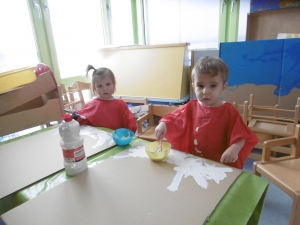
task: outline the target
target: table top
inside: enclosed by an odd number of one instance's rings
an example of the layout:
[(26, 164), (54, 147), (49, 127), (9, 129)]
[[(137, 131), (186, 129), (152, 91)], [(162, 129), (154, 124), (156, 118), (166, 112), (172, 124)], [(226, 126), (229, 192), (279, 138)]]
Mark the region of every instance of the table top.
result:
[[(60, 199), (59, 205), (65, 205), (61, 201), (61, 193), (67, 193), (61, 190), (68, 190), (72, 189), (69, 194), (77, 194), (78, 198), (73, 199), (77, 205), (85, 206), (83, 202), (90, 198), (96, 209), (104, 211), (109, 209), (116, 213), (127, 212), (124, 208), (116, 206), (122, 204), (111, 204), (114, 200), (113, 194), (109, 199), (103, 197), (110, 195), (101, 195), (101, 193), (105, 193), (105, 189), (116, 188), (106, 193), (122, 191), (123, 188), (128, 194), (135, 185), (136, 180), (126, 185), (125, 179), (121, 184), (114, 183), (110, 185), (111, 179), (118, 171), (123, 171), (119, 167), (130, 162), (113, 163), (112, 155), (128, 154), (129, 149), (146, 142), (135, 137), (129, 145), (123, 147), (115, 146), (94, 155), (88, 158), (89, 170), (70, 179), (63, 170), (10, 195), (0, 200), (0, 216), (8, 225), (16, 214), (23, 221), (32, 218), (37, 218), (33, 215), (37, 212), (30, 207), (36, 207), (39, 203), (47, 200), (47, 204), (54, 206), (53, 210), (55, 216), (48, 218), (50, 222), (57, 224), (62, 224), (62, 217), (57, 216), (59, 212), (64, 213), (69, 213), (67, 202), (64, 208), (59, 208), (63, 211), (55, 211), (57, 204), (54, 200), (49, 202), (49, 199)], [(241, 173), (229, 188), (210, 216), (206, 224), (234, 224), (245, 224), (249, 221), (254, 221), (253, 225), (258, 221), (268, 184), (268, 182), (261, 178), (246, 172), (240, 171)], [(186, 209), (181, 207), (172, 207), (172, 211), (168, 208), (164, 208), (166, 215), (171, 215), (168, 221), (175, 218), (178, 213), (173, 211), (187, 210), (189, 216), (193, 218), (206, 208), (207, 204), (204, 204), (198, 199), (200, 203), (197, 210)], [(153, 211), (152, 217), (148, 208), (150, 200), (146, 197), (145, 204), (141, 205), (135, 206), (136, 211), (144, 207), (144, 211), (149, 213), (142, 218), (153, 222), (152, 218), (158, 211)], [(143, 166), (148, 165), (147, 168), (160, 165), (156, 163), (150, 163), (151, 159), (147, 161), (137, 160), (133, 157), (129, 164), (142, 162)], [(190, 200), (196, 197), (186, 191), (178, 195), (184, 195), (176, 200), (181, 201), (186, 198)], [(172, 171), (174, 172), (173, 167), (162, 162), (163, 167), (158, 167), (161, 172)], [(82, 190), (72, 190), (79, 185), (73, 185), (79, 182), (88, 184), (81, 186)], [(97, 214), (89, 214), (90, 219), (97, 219), (97, 215), (103, 215), (97, 211)], [(95, 191), (95, 182), (101, 181), (102, 178), (103, 183), (96, 185), (99, 191)], [(117, 180), (121, 181), (125, 174), (120, 174)], [(79, 195), (80, 191), (84, 191), (85, 195)], [(45, 213), (38, 210), (39, 215)], [(129, 198), (125, 198), (124, 202), (129, 201)], [(25, 210), (28, 213), (19, 213)], [(80, 211), (80, 207), (74, 209)], [(85, 215), (83, 221), (87, 221)], [(131, 170), (126, 172), (132, 174)], [(143, 179), (142, 175), (138, 180)], [(115, 172), (111, 172), (113, 167)], [(105, 199), (106, 204), (102, 204)], [(48, 211), (47, 215), (52, 215)], [(116, 201), (120, 199), (121, 194)], [(145, 179), (144, 184), (148, 180)], [(115, 217), (123, 219), (123, 217)], [(105, 159), (104, 163), (101, 162)], [(15, 207), (20, 204), (21, 206)], [(43, 195), (39, 194), (46, 193)]]
[[(52, 174), (60, 170), (64, 169), (63, 156), (60, 144), (60, 137), (57, 125), (34, 133), (23, 137), (0, 143), (0, 180), (6, 184), (4, 185), (0, 185), (0, 199), (39, 180)], [(100, 129), (89, 126), (81, 126), (80, 134), (84, 137), (85, 154), (88, 157), (115, 145), (111, 135), (112, 130), (108, 129)]]

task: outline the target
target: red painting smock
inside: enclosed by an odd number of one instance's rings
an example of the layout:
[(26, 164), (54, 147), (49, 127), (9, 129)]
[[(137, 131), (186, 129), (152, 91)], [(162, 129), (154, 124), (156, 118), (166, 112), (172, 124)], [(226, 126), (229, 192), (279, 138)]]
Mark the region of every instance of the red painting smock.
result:
[(219, 162), (224, 151), (230, 146), (236, 142), (241, 138), (245, 139), (245, 144), (239, 153), (238, 158), (235, 163), (227, 164), (236, 168), (242, 169), (245, 162), (249, 154), (258, 142), (257, 136), (246, 126), (237, 110), (230, 104), (225, 102), (219, 107), (210, 107), (201, 105), (197, 100), (193, 100), (175, 110), (174, 112), (163, 117), (159, 122), (165, 122), (167, 126), (167, 132), (166, 137), (167, 141), (171, 143), (173, 149), (196, 155)]
[(136, 120), (134, 116), (130, 111), (128, 107), (124, 101), (119, 99), (108, 100), (104, 100), (99, 98), (95, 98), (81, 109), (77, 112), (87, 118), (85, 119), (78, 118), (78, 122), (82, 125), (89, 125), (98, 127), (102, 127), (109, 128), (114, 130), (120, 128), (126, 128), (136, 132), (137, 129)]

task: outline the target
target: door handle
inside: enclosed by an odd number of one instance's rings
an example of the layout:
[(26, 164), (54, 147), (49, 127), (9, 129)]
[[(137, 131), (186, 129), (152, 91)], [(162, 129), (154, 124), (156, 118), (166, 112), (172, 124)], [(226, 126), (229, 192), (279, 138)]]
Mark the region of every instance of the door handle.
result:
[(223, 13), (224, 7), (226, 4), (226, 0), (223, 0), (221, 8), (221, 13)]
[(42, 14), (40, 5), (36, 2), (38, 1), (33, 1), (33, 5), (34, 9), (38, 10), (38, 14), (40, 19), (42, 19)]
[(234, 9), (234, 4), (236, 4), (236, 0), (232, 0), (231, 11), (232, 13)]

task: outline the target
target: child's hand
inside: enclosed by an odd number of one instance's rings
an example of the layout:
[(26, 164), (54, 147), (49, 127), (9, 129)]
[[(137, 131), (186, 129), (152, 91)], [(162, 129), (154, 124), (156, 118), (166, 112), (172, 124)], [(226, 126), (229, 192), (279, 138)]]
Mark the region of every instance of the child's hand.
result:
[(240, 151), (244, 145), (245, 141), (245, 139), (239, 139), (236, 143), (232, 144), (223, 154), (220, 161), (221, 163), (230, 164), (228, 163), (233, 163), (238, 159), (238, 155)]
[(155, 131), (156, 135), (157, 142), (158, 141), (162, 140), (165, 136), (167, 131), (167, 127), (165, 123), (163, 122), (162, 122), (156, 127)]
[(220, 162), (224, 164), (234, 163), (238, 158), (238, 153), (240, 152), (232, 149), (233, 148), (228, 148), (223, 154), (221, 158)]

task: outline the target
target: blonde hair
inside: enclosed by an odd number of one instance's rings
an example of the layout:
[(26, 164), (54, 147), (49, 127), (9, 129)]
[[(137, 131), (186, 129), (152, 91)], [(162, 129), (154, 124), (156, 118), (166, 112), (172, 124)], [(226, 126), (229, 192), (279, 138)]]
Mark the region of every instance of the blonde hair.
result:
[(93, 69), (94, 70), (92, 76), (92, 85), (94, 94), (98, 94), (96, 93), (95, 84), (95, 77), (100, 77), (109, 76), (111, 79), (113, 83), (113, 84), (116, 91), (116, 81), (115, 77), (113, 73), (110, 69), (104, 67), (102, 68), (95, 69), (92, 65), (88, 65), (86, 69), (86, 76), (88, 76), (88, 72)]
[(192, 82), (194, 82), (194, 78), (195, 76), (199, 76), (202, 73), (207, 73), (211, 75), (211, 76), (215, 76), (219, 74), (220, 74), (222, 78), (224, 83), (226, 83), (227, 82), (229, 69), (225, 62), (221, 59), (216, 57), (208, 56), (204, 56), (199, 59), (195, 65), (192, 71)]

